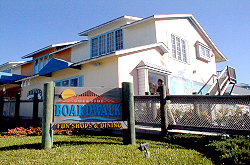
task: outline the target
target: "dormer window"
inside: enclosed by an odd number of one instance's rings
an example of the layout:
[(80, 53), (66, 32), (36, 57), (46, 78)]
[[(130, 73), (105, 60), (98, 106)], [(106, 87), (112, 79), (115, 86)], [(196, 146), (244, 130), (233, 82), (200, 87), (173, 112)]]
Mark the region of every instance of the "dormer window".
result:
[(195, 45), (196, 47), (196, 55), (197, 59), (207, 62), (211, 61), (211, 52), (210, 48), (198, 41), (197, 41)]
[(123, 49), (123, 36), (122, 29), (118, 29), (113, 31), (112, 31), (102, 34), (91, 39), (91, 57), (94, 57), (111, 53), (117, 50)]
[(48, 55), (50, 54), (39, 57), (35, 59), (34, 60), (34, 74), (38, 74), (41, 69), (49, 62), (52, 57), (52, 55)]

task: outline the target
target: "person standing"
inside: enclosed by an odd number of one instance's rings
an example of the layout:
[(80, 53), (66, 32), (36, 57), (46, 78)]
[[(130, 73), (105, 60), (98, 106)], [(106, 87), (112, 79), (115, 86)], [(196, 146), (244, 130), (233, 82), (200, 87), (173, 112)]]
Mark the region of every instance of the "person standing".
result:
[(160, 95), (160, 97), (163, 93), (163, 87), (164, 83), (162, 79), (158, 79), (158, 86), (157, 91)]

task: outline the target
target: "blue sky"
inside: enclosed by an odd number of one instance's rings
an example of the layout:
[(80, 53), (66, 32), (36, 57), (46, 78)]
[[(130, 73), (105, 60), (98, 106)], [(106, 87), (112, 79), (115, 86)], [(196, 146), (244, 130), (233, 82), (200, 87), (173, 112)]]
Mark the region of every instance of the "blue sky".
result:
[(96, 25), (98, 25), (123, 15), (128, 15), (140, 17), (147, 17), (156, 14), (193, 14), (204, 29), (223, 54), (230, 60), (227, 62), (219, 63), (216, 70), (221, 70), (228, 64), (236, 69), (238, 83), (246, 83), (250, 84), (250, 0), (132, 0), (80, 0), (76, 1), (62, 0), (0, 0), (0, 56), (1, 60), (0, 64), (10, 61), (20, 61), (22, 56), (49, 45), (59, 43), (85, 39), (77, 34)]

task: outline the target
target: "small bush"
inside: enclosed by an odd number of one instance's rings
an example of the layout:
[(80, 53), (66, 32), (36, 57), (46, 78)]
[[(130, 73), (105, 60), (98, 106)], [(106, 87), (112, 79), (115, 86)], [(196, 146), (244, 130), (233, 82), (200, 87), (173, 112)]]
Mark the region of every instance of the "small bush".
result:
[(244, 136), (240, 137), (234, 136), (236, 137), (218, 136), (205, 136), (197, 135), (184, 134), (180, 135), (176, 135), (168, 136), (166, 140), (167, 142), (180, 145), (186, 148), (193, 149), (194, 149), (202, 153), (213, 160), (215, 164), (250, 164), (250, 153), (249, 148), (250, 144), (249, 137)]
[(32, 136), (38, 136), (42, 134), (42, 128), (40, 127), (32, 128), (34, 127), (30, 127), (26, 130), (27, 134), (27, 135)]
[(250, 142), (248, 137), (243, 137), (239, 138), (229, 138), (225, 139), (225, 138), (220, 141), (214, 141), (206, 146), (210, 146), (214, 147), (214, 150), (218, 152), (220, 156), (220, 159), (221, 163), (230, 164), (250, 164), (250, 154), (249, 150)]
[(55, 135), (72, 135), (72, 131), (70, 130), (54, 130), (53, 133)]
[(22, 127), (18, 127), (13, 129), (8, 129), (7, 135), (9, 136), (18, 135), (16, 136), (21, 135), (27, 135), (26, 129)]

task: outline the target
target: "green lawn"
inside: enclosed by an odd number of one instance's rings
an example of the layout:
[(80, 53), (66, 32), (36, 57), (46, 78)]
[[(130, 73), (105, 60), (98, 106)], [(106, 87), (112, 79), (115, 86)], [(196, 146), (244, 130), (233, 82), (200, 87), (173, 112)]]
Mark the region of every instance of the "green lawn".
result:
[[(147, 140), (137, 140), (137, 145), (122, 145), (122, 138), (118, 137), (100, 136), (70, 136), (56, 135), (54, 138), (54, 145), (52, 149), (48, 150), (41, 150), (41, 136), (32, 136), (5, 138), (0, 138), (0, 164), (212, 164), (212, 161), (208, 159), (197, 151), (189, 149), (186, 149), (178, 145), (175, 145), (163, 142)], [(145, 141), (149, 143), (150, 158), (146, 158), (143, 152), (138, 149), (140, 143), (145, 143)]]

